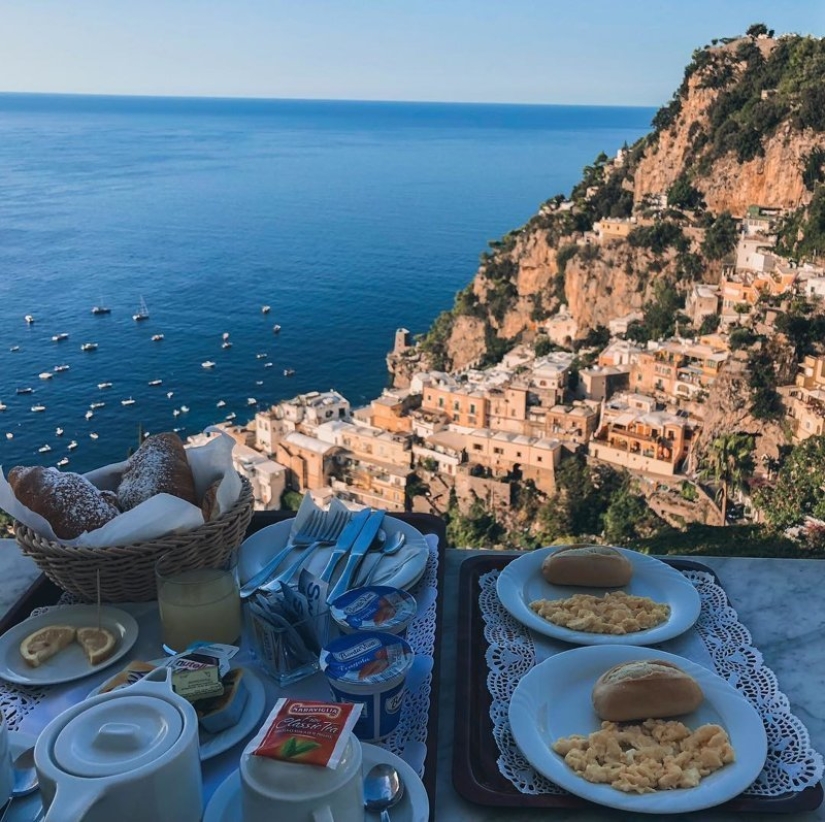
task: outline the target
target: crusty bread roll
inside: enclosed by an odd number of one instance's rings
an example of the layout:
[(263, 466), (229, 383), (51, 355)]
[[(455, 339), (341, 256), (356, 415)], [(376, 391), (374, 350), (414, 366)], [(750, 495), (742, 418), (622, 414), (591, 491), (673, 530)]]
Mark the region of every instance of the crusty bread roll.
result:
[(44, 517), (49, 523), (58, 539), (73, 539), (84, 533), (101, 527), (120, 513), (111, 493), (100, 491), (84, 477), (78, 474), (40, 466), (27, 467), (17, 466), (10, 470), (7, 479), (17, 499), (32, 511)]
[(605, 672), (596, 682), (592, 694), (592, 702), (597, 715), (603, 720), (618, 722), (669, 717), (690, 713), (700, 706), (704, 698), (701, 688), (695, 679), (671, 662), (650, 659), (631, 661), (617, 665)]
[(614, 587), (626, 585), (632, 577), (633, 567), (629, 559), (617, 549), (605, 546), (571, 546), (555, 551), (546, 558), (542, 565), (542, 573), (545, 579), (552, 584), (597, 587)]
[(181, 498), (193, 504), (197, 504), (193, 477), (182, 441), (174, 432), (166, 432), (147, 437), (129, 460), (118, 488), (118, 498), (124, 510), (130, 510), (158, 493), (167, 493)]

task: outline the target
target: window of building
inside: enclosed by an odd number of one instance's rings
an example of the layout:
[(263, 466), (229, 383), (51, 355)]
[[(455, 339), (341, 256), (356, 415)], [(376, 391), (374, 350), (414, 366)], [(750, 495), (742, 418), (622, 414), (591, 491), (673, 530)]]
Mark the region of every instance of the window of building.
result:
[(443, 397), (439, 397), (438, 403), (438, 407), (441, 408), (445, 407), (444, 406), (444, 399)]
[(499, 447), (494, 447), (493, 450), (494, 453), (499, 455), (503, 454), (503, 449)]
[(541, 463), (542, 461), (543, 463), (543, 457), (541, 456), (537, 456), (537, 462)]
[(453, 402), (453, 410), (457, 412), (459, 411), (459, 406), (460, 408), (459, 401), (458, 402), (457, 400)]
[(473, 443), (473, 450), (478, 451), (479, 451), (483, 450), (483, 446), (480, 444)]
[(476, 413), (476, 405), (472, 402), (469, 407), (469, 413), (473, 415), (477, 414)]

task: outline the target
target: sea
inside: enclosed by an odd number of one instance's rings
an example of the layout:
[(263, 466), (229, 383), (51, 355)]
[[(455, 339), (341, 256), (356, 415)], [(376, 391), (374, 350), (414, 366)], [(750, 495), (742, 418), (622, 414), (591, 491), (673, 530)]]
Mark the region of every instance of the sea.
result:
[[(304, 391), (337, 389), (356, 407), (379, 395), (388, 382), (385, 358), (399, 326), (422, 334), (474, 275), (487, 244), (527, 221), (547, 198), (569, 191), (600, 151), (610, 155), (648, 132), (654, 108), (166, 98), (0, 94), (0, 404), (0, 465), (56, 465), (80, 472), (125, 458), (143, 433), (177, 429), (183, 438), (233, 414), (237, 422), (249, 421), (257, 410)], [(150, 318), (133, 320), (143, 301)], [(110, 313), (93, 315), (94, 305), (110, 309)]]

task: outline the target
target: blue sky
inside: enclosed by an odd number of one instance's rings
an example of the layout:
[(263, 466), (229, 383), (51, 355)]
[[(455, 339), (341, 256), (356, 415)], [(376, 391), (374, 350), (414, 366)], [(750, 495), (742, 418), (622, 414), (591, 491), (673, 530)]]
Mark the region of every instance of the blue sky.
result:
[(777, 31), (825, 36), (825, 2), (819, 0), (548, 0), (223, 0), (5, 0), (0, 5), (0, 91), (216, 96), (579, 104), (662, 105), (677, 87), (693, 49), (714, 38), (741, 33), (753, 22), (763, 22)]

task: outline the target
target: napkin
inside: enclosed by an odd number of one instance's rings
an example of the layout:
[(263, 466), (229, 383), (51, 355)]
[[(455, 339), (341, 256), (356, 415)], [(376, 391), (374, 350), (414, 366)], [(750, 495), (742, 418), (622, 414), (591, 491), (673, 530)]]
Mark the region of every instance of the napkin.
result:
[[(4, 470), (0, 467), (0, 507), (13, 517), (47, 539), (69, 546), (93, 548), (132, 544), (194, 529), (204, 524), (203, 513), (199, 507), (175, 496), (167, 494), (157, 494), (134, 508), (117, 516), (100, 528), (83, 534), (72, 540), (59, 540), (46, 520), (18, 501), (6, 479)], [(218, 513), (228, 511), (240, 496), (241, 481), (232, 464), (233, 439), (218, 428), (208, 427), (204, 432), (218, 434), (204, 445), (187, 448), (186, 453), (194, 477), (197, 496), (201, 498), (206, 489), (218, 479), (217, 508)], [(84, 475), (91, 483), (102, 490), (116, 490), (127, 463), (125, 461), (101, 467)]]

